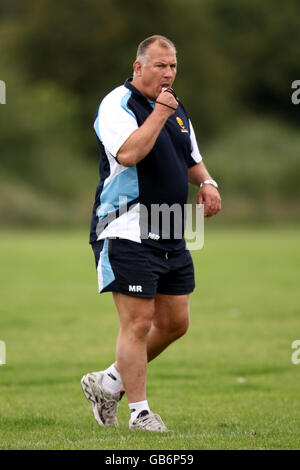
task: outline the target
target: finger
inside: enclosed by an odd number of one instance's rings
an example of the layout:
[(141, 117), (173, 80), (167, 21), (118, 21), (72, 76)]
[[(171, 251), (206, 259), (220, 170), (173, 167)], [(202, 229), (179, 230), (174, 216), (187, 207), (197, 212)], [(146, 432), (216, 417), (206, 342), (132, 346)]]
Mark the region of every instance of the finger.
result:
[(171, 93), (174, 97), (176, 100), (176, 95), (173, 89), (169, 87), (167, 87), (162, 91), (166, 92)]
[(215, 215), (220, 211), (221, 207), (218, 201), (215, 203), (211, 203), (208, 209), (208, 213), (207, 216), (209, 217)]
[(204, 216), (206, 217), (210, 217), (214, 215), (218, 212), (219, 212), (218, 206), (214, 199), (210, 199), (208, 202), (206, 199), (205, 204)]
[(199, 204), (200, 206), (203, 202), (203, 197), (201, 193), (199, 191), (197, 201), (198, 206)]
[(164, 91), (169, 89), (164, 89), (159, 95), (157, 99), (157, 100), (162, 101), (165, 103), (170, 104), (174, 106), (178, 106), (178, 101), (177, 101), (175, 93), (174, 94), (170, 92), (166, 91), (168, 92)]
[(211, 204), (206, 201), (205, 200), (204, 215), (206, 217), (210, 217), (212, 214), (212, 209)]

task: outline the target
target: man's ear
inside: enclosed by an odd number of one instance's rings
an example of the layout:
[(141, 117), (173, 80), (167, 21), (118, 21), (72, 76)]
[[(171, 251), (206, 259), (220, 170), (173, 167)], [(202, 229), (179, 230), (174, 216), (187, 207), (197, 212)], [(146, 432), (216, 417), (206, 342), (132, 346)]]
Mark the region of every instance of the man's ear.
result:
[(133, 65), (133, 68), (136, 76), (141, 76), (142, 70), (142, 65), (140, 61), (138, 60), (136, 60)]

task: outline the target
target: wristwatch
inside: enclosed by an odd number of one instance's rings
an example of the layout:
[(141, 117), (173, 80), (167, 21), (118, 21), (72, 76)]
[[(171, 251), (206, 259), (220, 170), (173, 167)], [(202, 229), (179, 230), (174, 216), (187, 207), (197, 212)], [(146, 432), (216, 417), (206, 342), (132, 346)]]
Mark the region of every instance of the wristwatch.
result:
[(210, 180), (204, 180), (202, 183), (201, 181), (200, 188), (205, 184), (210, 184), (214, 186), (216, 188), (218, 188), (218, 185), (216, 181), (212, 179), (208, 179)]

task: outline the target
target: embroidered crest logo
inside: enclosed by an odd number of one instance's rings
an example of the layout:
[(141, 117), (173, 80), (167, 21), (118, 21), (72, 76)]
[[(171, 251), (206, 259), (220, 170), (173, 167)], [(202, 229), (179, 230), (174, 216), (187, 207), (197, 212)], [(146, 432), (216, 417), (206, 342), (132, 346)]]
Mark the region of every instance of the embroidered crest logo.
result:
[(181, 128), (181, 132), (185, 132), (187, 133), (188, 131), (185, 127), (183, 122), (181, 118), (180, 117), (176, 117), (176, 120), (177, 122)]

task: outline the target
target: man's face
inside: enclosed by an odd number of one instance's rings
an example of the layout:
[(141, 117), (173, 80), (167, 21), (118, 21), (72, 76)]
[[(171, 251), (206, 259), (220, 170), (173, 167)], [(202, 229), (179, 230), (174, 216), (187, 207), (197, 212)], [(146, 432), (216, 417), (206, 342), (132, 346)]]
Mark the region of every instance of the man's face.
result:
[(137, 87), (141, 93), (149, 99), (154, 101), (161, 92), (164, 87), (171, 87), (175, 79), (177, 68), (177, 64), (175, 52), (172, 47), (161, 47), (157, 41), (149, 46), (147, 54), (146, 63), (143, 65), (136, 61), (135, 64), (136, 80), (133, 81), (138, 85)]

